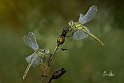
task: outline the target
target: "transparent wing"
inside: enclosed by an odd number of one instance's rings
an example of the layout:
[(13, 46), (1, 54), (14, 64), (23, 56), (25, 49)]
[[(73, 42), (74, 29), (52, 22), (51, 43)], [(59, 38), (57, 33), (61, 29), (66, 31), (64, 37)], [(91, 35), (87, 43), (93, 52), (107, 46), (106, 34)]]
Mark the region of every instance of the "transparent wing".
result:
[(97, 11), (97, 6), (94, 5), (90, 7), (88, 11), (85, 15), (85, 16), (82, 14), (80, 14), (80, 16), (78, 22), (81, 22), (79, 23), (84, 24), (92, 20), (94, 17)]
[(41, 64), (43, 60), (42, 60), (40, 56), (39, 57), (36, 53), (34, 54), (33, 52), (33, 54), (27, 57), (26, 56), (26, 60), (28, 63), (32, 63), (31, 62), (34, 57), (35, 59), (32, 64), (34, 67), (37, 65)]
[(80, 29), (76, 31), (75, 31), (73, 35), (73, 39), (77, 40), (86, 39), (84, 38), (88, 37), (88, 35)]
[(29, 31), (28, 35), (24, 36), (23, 38), (26, 44), (27, 45), (34, 50), (40, 49), (39, 48), (39, 47), (36, 41), (36, 38), (34, 33), (30, 32)]
[(84, 19), (84, 15), (82, 14), (80, 14), (78, 22), (82, 23)]
[(73, 34), (73, 39), (78, 40), (84, 39), (89, 36), (90, 32), (88, 28), (84, 26), (82, 27), (84, 28), (76, 30)]
[(32, 65), (35, 66), (42, 62), (42, 58), (41, 60), (36, 53), (33, 53), (33, 54), (27, 57), (26, 56), (26, 61), (29, 63), (24, 73), (23, 78), (24, 80), (29, 70)]

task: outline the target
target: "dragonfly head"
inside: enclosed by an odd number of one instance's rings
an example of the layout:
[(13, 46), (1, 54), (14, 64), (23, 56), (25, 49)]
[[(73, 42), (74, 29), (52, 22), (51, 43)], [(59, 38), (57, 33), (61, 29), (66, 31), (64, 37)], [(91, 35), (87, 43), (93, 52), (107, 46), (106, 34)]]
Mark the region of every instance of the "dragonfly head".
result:
[(68, 24), (70, 24), (68, 25), (72, 27), (74, 24), (75, 23), (71, 20), (71, 22), (70, 20)]
[(49, 49), (45, 48), (44, 51), (45, 54), (49, 54)]

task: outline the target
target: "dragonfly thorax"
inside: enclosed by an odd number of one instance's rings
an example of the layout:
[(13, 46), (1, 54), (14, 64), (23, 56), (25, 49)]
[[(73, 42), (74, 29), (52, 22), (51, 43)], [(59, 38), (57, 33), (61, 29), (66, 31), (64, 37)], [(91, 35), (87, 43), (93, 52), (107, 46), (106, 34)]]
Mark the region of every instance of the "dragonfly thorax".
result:
[(83, 28), (83, 25), (82, 24), (78, 22), (74, 22), (74, 26), (73, 24), (72, 28), (77, 29), (81, 29), (82, 26)]
[(79, 29), (84, 26), (81, 24), (82, 23), (70, 21), (69, 24), (70, 27), (75, 30), (75, 29)]
[(41, 49), (38, 49), (36, 52), (38, 55), (39, 56), (42, 58), (46, 58), (47, 57), (47, 53), (46, 55), (45, 50)]

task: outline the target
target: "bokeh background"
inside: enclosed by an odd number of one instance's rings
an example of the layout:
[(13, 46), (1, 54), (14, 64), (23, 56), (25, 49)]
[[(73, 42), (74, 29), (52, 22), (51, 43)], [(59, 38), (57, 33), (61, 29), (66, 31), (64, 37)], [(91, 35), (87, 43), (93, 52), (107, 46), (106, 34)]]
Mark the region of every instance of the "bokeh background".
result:
[[(69, 50), (62, 52), (60, 49), (55, 56), (51, 68), (52, 72), (62, 67), (65, 67), (67, 71), (60, 79), (53, 81), (53, 83), (110, 83), (123, 83), (124, 81), (124, 43), (124, 29), (123, 27), (124, 23), (123, 19), (124, 11), (123, 0), (0, 0), (0, 83), (41, 83), (41, 68), (42, 67), (38, 66), (34, 68), (32, 67), (29, 72), (25, 80), (22, 80), (22, 76), (27, 65), (27, 62), (25, 61), (25, 57), (33, 53), (33, 50), (26, 46), (23, 40), (23, 36), (30, 32), (34, 32), (36, 35), (38, 43), (41, 48), (49, 48), (52, 53), (56, 45), (56, 39), (61, 32), (63, 27), (68, 25), (68, 21), (72, 20), (77, 21), (80, 13), (85, 14), (91, 5), (97, 5), (98, 11), (94, 19), (90, 22), (85, 25), (90, 29), (92, 33), (99, 37), (104, 43), (106, 45), (102, 46), (95, 41), (91, 37), (81, 41), (77, 41), (67, 37), (66, 43), (62, 47), (66, 48)], [(113, 77), (103, 77), (103, 71), (109, 71), (110, 69), (115, 76)]]

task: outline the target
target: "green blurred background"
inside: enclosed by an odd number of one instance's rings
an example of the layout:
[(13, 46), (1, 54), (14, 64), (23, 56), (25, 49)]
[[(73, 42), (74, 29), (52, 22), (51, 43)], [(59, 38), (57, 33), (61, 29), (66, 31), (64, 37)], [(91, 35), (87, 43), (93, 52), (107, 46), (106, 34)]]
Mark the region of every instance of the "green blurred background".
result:
[[(90, 22), (85, 25), (90, 28), (91, 32), (97, 36), (103, 41), (105, 45), (103, 47), (91, 38), (88, 38), (82, 41), (76, 41), (68, 37), (63, 47), (68, 49), (68, 51), (61, 52), (63, 51), (59, 50), (54, 58), (53, 63), (51, 67), (52, 71), (53, 71), (62, 67), (65, 67), (67, 71), (60, 79), (54, 81), (53, 83), (110, 83), (123, 83), (124, 81), (124, 30), (123, 26), (124, 24), (123, 17), (124, 13), (123, 0), (0, 0), (0, 83), (41, 83), (41, 68), (42, 67), (38, 66), (34, 68), (32, 67), (29, 72), (25, 80), (22, 80), (22, 76), (27, 64), (25, 60), (25, 57), (33, 53), (33, 50), (26, 46), (23, 40), (23, 36), (29, 32), (35, 32), (40, 48), (49, 48), (52, 53), (56, 45), (56, 39), (61, 32), (63, 27), (68, 25), (68, 21), (72, 20), (77, 21), (80, 13), (86, 13), (91, 5), (97, 5), (98, 11), (94, 19)], [(108, 71), (111, 70), (116, 75), (113, 77), (102, 77), (103, 71)]]

